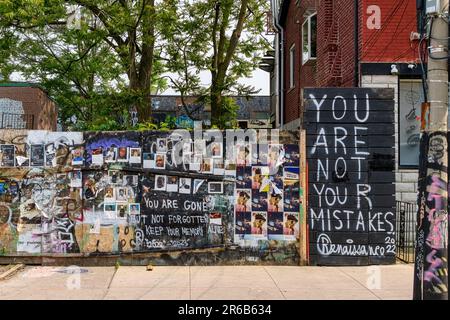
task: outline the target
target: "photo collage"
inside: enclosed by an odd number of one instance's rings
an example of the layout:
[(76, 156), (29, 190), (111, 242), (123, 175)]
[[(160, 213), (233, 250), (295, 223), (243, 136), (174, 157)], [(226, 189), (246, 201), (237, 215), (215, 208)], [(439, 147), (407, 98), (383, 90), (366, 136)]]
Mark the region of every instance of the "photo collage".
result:
[(100, 147), (95, 148), (91, 150), (91, 164), (94, 166), (102, 166), (105, 164), (123, 163), (124, 164), (141, 164), (141, 156), (142, 152), (140, 147), (120, 147), (110, 146), (106, 148)]
[(177, 166), (172, 158), (176, 144), (180, 141), (178, 136), (174, 135), (165, 137), (161, 136), (155, 138), (154, 136), (144, 137), (144, 141), (142, 168), (152, 170), (153, 172), (161, 170), (161, 174), (155, 173), (154, 179), (152, 179), (152, 185), (148, 186), (149, 190), (161, 192), (168, 192), (184, 194), (196, 194), (199, 190), (200, 186), (204, 186), (209, 194), (223, 194), (224, 187), (222, 182), (209, 181), (208, 179), (198, 179), (176, 175), (167, 175), (167, 171), (171, 171), (181, 173), (190, 172), (194, 174), (221, 176), (225, 175), (225, 168), (223, 158), (223, 142), (207, 142), (204, 140), (195, 140), (192, 142), (183, 142), (181, 152), (181, 162)]
[(83, 185), (84, 211), (87, 216), (100, 213), (104, 219), (121, 219), (125, 221), (131, 216), (140, 214), (140, 204), (138, 200), (138, 192), (139, 176), (136, 174), (129, 174), (116, 170), (109, 170), (107, 174), (91, 171), (86, 173), (83, 178)]
[(299, 228), (300, 196), (300, 168), (300, 158), (298, 145), (259, 145), (260, 152), (253, 152), (253, 159), (257, 157), (257, 161), (249, 162), (248, 155), (252, 153), (249, 147), (242, 147), (237, 154), (236, 184), (235, 195), (235, 241), (244, 240), (266, 240), (295, 241), (298, 236)]

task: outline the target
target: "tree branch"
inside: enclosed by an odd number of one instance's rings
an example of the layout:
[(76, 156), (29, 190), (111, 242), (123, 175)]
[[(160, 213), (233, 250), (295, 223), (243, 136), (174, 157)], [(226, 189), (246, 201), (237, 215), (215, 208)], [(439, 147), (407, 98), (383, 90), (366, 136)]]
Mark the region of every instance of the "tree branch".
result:
[(236, 27), (233, 32), (230, 38), (229, 44), (223, 65), (220, 67), (218, 78), (219, 82), (223, 82), (224, 78), (225, 78), (226, 72), (237, 47), (243, 29), (247, 8), (249, 0), (242, 0), (240, 9), (238, 17), (238, 21)]

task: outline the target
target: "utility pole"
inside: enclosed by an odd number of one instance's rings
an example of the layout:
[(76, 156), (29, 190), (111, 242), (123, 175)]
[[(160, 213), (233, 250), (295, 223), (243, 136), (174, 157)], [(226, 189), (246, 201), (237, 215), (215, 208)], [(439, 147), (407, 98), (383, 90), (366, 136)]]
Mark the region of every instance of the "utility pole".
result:
[(428, 90), (429, 104), (423, 104), (429, 107), (428, 121), (423, 129), (420, 157), (419, 190), (418, 205), (416, 251), (416, 257), (414, 273), (414, 300), (448, 300), (448, 145), (448, 105), (449, 101), (448, 78), (448, 39), (449, 35), (448, 16), (449, 0), (426, 0), (426, 11), (429, 30), (428, 67)]

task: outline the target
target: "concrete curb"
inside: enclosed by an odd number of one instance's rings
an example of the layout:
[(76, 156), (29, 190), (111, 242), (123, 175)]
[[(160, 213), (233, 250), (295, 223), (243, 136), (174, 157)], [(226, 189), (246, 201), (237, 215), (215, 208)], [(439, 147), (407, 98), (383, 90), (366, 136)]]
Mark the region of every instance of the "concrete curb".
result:
[(15, 265), (11, 268), (7, 270), (7, 271), (0, 275), (0, 281), (4, 280), (13, 275), (25, 267), (25, 265), (23, 264), (19, 264)]

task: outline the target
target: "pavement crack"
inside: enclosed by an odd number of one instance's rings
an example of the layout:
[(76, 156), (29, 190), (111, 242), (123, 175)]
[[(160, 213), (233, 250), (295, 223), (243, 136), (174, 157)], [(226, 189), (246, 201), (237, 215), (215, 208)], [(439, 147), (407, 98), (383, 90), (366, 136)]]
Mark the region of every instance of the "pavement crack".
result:
[(340, 268), (337, 268), (341, 273), (351, 278), (352, 279), (362, 287), (371, 293), (377, 298), (380, 300), (384, 300), (379, 296), (372, 290), (368, 288), (356, 278), (354, 277), (350, 274), (346, 272)]
[(106, 300), (105, 299), (109, 292), (110, 288), (115, 276), (119, 269), (120, 268), (115, 268), (115, 269), (110, 280), (106, 289), (105, 295), (104, 295), (102, 300)]
[(274, 283), (277, 288), (280, 292), (284, 299), (284, 300), (288, 300), (281, 289), (278, 285), (277, 283), (268, 271), (265, 266), (262, 266), (264, 270), (270, 278)]

